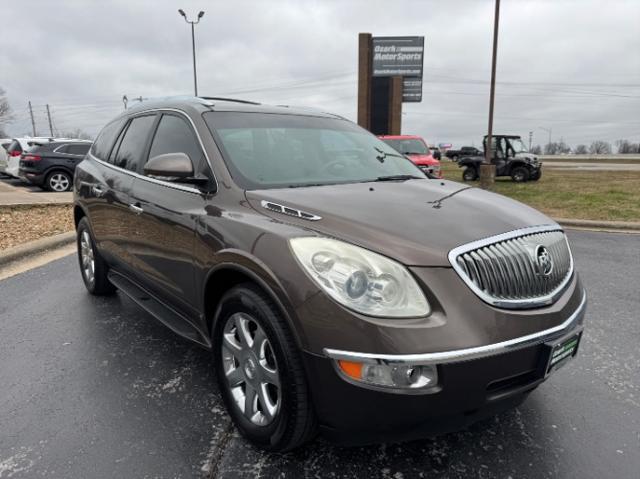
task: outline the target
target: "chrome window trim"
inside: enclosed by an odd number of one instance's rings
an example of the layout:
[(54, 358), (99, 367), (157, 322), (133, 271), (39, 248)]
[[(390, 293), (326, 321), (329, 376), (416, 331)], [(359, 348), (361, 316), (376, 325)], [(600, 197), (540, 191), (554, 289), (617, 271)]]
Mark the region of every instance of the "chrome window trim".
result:
[(565, 241), (568, 249), (570, 262), (569, 271), (564, 279), (553, 291), (546, 295), (528, 299), (509, 300), (505, 299), (499, 299), (487, 294), (482, 290), (476, 286), (466, 274), (456, 260), (459, 255), (463, 254), (475, 249), (511, 239), (533, 234), (547, 232), (558, 231), (565, 232), (559, 224), (550, 224), (530, 227), (515, 230), (486, 238), (459, 246), (451, 250), (448, 254), (448, 260), (458, 275), (471, 290), (486, 303), (499, 308), (514, 309), (524, 309), (538, 307), (552, 304), (564, 290), (573, 276), (574, 268), (573, 256), (567, 239), (565, 234)]
[[(219, 185), (211, 161), (194, 122), (187, 113), (181, 110), (173, 108), (155, 108), (151, 109), (137, 111), (133, 114), (129, 116), (124, 116), (125, 120), (125, 125), (128, 120), (147, 113), (158, 113), (169, 112), (178, 113), (188, 120), (195, 134), (210, 170), (216, 187), (216, 193), (219, 189)], [(115, 170), (129, 174), (137, 178), (169, 187), (180, 190), (203, 195), (203, 191), (196, 188), (180, 185), (146, 176), (117, 166), (100, 159), (94, 155), (92, 149), (87, 153), (93, 159), (102, 164)], [(116, 142), (121, 132), (116, 137)]]
[(487, 345), (457, 350), (430, 353), (399, 355), (361, 353), (324, 348), (323, 351), (326, 356), (332, 359), (374, 363), (382, 362), (389, 363), (407, 363), (421, 365), (452, 363), (488, 357), (505, 353), (542, 343), (561, 336), (578, 325), (585, 312), (587, 299), (583, 290), (580, 304), (567, 320), (557, 326), (513, 339)]
[(188, 192), (198, 194), (203, 194), (203, 192), (199, 189), (182, 185), (176, 184), (169, 182), (146, 176), (117, 166), (99, 159), (90, 152), (89, 155), (93, 160), (107, 167), (123, 173), (125, 173), (139, 179), (158, 184), (171, 188)]

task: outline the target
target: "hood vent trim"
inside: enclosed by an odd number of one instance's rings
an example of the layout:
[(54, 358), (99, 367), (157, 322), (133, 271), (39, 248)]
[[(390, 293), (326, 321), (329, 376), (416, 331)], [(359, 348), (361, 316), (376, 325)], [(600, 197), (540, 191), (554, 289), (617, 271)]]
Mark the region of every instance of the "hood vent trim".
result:
[(273, 212), (280, 213), (286, 215), (291, 216), (310, 221), (318, 221), (322, 219), (322, 217), (317, 215), (300, 210), (291, 207), (269, 201), (263, 200), (261, 202), (261, 206), (266, 209)]

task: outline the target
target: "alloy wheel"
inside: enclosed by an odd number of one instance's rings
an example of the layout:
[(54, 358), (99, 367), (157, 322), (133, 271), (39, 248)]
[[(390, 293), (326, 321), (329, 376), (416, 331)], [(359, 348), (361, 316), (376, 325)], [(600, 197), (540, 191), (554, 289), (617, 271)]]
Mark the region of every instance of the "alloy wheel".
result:
[(84, 277), (88, 284), (93, 285), (95, 278), (95, 264), (94, 253), (91, 239), (87, 230), (83, 230), (80, 239), (80, 252), (82, 267), (82, 272)]
[(222, 350), (222, 361), (227, 384), (237, 407), (250, 422), (258, 426), (266, 426), (272, 423), (276, 417), (281, 407), (281, 394), (280, 377), (276, 360), (271, 344), (262, 327), (249, 315), (245, 313), (235, 313), (229, 317), (223, 329)]
[(69, 178), (65, 175), (61, 173), (54, 173), (49, 180), (49, 185), (53, 191), (61, 192), (63, 191), (67, 191), (69, 187), (70, 183)]

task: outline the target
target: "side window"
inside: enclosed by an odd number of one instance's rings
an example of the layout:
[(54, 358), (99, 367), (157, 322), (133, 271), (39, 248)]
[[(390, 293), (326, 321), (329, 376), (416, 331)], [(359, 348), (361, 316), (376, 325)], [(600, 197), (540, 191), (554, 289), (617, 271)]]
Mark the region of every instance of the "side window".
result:
[(203, 160), (203, 155), (196, 136), (186, 121), (174, 115), (163, 115), (157, 129), (150, 149), (149, 158), (168, 153), (184, 153), (189, 156), (194, 166), (194, 171), (200, 170)]
[(69, 145), (63, 145), (55, 148), (54, 149), (56, 153), (69, 153), (69, 149), (68, 151)]
[(85, 144), (73, 144), (67, 145), (66, 153), (79, 156), (84, 156), (88, 151), (91, 145), (89, 143)]
[(91, 149), (91, 153), (100, 160), (107, 161), (110, 152), (113, 144), (125, 120), (118, 120), (120, 121), (115, 121), (105, 126), (98, 136)]
[(133, 118), (125, 132), (119, 146), (115, 158), (114, 165), (128, 170), (136, 172), (141, 162), (146, 147), (149, 134), (156, 118), (154, 115)]

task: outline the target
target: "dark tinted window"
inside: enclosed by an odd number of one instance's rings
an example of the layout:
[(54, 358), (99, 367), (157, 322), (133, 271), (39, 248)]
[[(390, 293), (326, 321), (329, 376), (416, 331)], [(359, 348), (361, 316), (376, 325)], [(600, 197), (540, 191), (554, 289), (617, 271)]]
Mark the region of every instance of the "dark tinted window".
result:
[(203, 154), (198, 144), (197, 138), (192, 130), (186, 121), (176, 116), (170, 115), (164, 115), (159, 124), (150, 149), (149, 158), (168, 153), (176, 153), (180, 152), (188, 155), (194, 165), (194, 169), (197, 169), (203, 159)]
[(119, 167), (133, 171), (137, 171), (147, 144), (149, 134), (155, 120), (155, 115), (138, 117), (132, 119), (119, 146), (115, 159), (114, 164)]
[(93, 155), (102, 160), (106, 161), (108, 157), (115, 139), (119, 132), (125, 120), (119, 120), (111, 123), (104, 127), (102, 131), (101, 131), (91, 149)]
[(60, 145), (55, 147), (54, 148), (55, 152), (60, 153), (67, 153), (68, 151), (68, 145)]
[(91, 145), (89, 143), (85, 144), (73, 144), (67, 145), (67, 150), (65, 151), (69, 154), (78, 155), (83, 156), (88, 152)]

